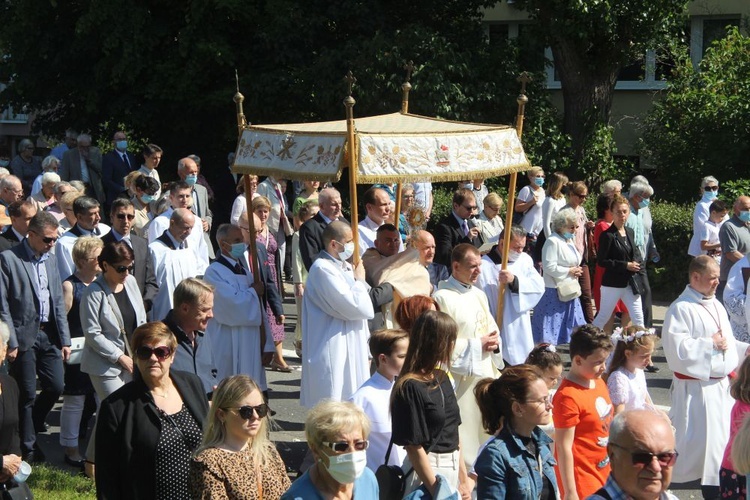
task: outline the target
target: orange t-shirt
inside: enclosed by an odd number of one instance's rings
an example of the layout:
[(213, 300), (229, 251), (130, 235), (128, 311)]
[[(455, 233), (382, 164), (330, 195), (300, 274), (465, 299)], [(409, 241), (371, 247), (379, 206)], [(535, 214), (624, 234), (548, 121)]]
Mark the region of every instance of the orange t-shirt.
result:
[[(553, 420), (556, 429), (575, 427), (573, 446), (574, 475), (577, 492), (580, 498), (586, 498), (603, 486), (610, 472), (610, 466), (607, 454), (607, 446), (610, 426), (614, 415), (614, 409), (610, 399), (606, 384), (602, 379), (595, 379), (595, 388), (589, 389), (565, 379), (560, 385), (553, 399)], [(564, 496), (563, 485), (559, 468), (555, 468), (561, 496)]]

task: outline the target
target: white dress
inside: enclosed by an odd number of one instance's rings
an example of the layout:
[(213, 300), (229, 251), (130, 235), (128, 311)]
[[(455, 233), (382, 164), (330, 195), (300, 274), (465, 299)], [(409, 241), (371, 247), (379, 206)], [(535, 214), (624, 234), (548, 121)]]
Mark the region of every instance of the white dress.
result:
[(748, 333), (748, 328), (746, 308), (746, 291), (742, 274), (742, 268), (750, 268), (750, 262), (746, 255), (731, 266), (723, 295), (723, 302), (729, 316), (731, 328), (735, 339), (745, 342), (750, 341), (750, 336)]
[(637, 369), (633, 373), (622, 366), (611, 373), (607, 381), (607, 386), (609, 391), (612, 404), (616, 406), (624, 403), (626, 410), (647, 408), (649, 399), (645, 375), (643, 369)]

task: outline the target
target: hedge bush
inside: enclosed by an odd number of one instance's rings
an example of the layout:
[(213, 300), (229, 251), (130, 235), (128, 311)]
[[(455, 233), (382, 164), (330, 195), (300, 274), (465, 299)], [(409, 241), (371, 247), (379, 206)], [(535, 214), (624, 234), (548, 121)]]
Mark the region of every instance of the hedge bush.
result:
[(672, 301), (680, 294), (688, 282), (687, 271), (691, 258), (687, 253), (688, 246), (692, 235), (692, 222), (694, 206), (667, 202), (656, 202), (651, 205), (651, 210), (653, 221), (652, 229), (661, 259), (657, 264), (649, 263), (649, 279), (654, 299), (659, 300)]

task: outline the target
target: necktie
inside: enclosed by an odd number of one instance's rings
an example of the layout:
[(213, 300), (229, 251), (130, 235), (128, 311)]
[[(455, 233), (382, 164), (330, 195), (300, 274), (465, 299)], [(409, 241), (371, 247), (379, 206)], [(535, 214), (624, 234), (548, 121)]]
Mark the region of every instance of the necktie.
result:
[(186, 240), (180, 244), (179, 250), (180, 249), (186, 249), (188, 248), (188, 244)]
[(129, 171), (131, 167), (127, 155), (127, 153), (123, 153), (122, 155), (122, 159), (128, 168)]
[(246, 273), (245, 269), (243, 268), (239, 262), (237, 262), (234, 267), (234, 273), (238, 275), (245, 275)]
[(469, 230), (468, 225), (466, 220), (463, 220), (462, 223), (462, 228), (464, 236), (468, 236), (469, 232)]

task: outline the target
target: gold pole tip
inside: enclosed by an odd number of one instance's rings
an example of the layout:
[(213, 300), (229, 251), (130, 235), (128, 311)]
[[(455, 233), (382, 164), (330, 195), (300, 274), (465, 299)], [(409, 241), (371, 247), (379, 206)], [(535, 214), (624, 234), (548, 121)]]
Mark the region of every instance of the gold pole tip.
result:
[(233, 99), (235, 103), (240, 103), (244, 101), (244, 95), (239, 92), (238, 92), (234, 95)]

